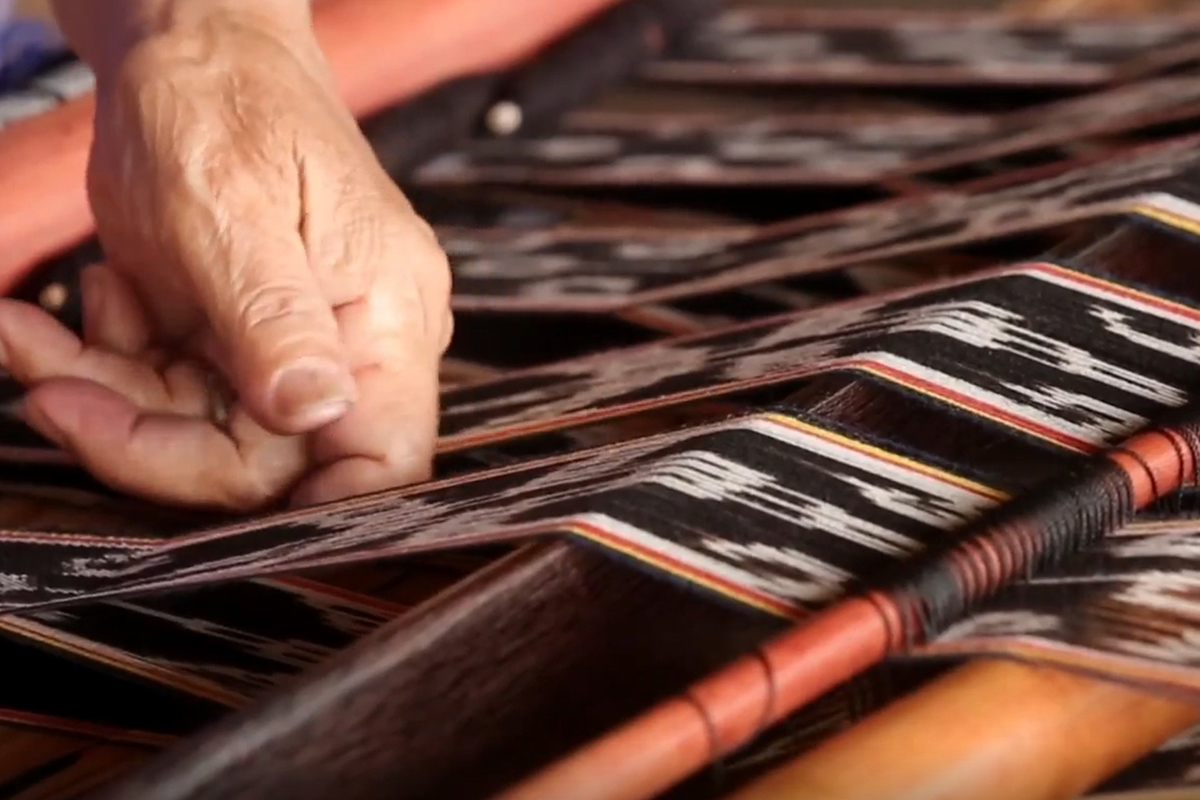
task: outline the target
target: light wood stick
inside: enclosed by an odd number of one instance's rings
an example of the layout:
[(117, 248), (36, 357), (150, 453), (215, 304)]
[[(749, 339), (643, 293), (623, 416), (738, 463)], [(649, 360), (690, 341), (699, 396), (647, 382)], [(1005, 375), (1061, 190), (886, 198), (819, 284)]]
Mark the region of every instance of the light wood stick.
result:
[(749, 785), (726, 800), (777, 800), (784, 797), (811, 800), (1061, 800), (1078, 797), (1200, 721), (1200, 705), (1116, 683), (1012, 661), (983, 659), (965, 665), (868, 718), (805, 755)]

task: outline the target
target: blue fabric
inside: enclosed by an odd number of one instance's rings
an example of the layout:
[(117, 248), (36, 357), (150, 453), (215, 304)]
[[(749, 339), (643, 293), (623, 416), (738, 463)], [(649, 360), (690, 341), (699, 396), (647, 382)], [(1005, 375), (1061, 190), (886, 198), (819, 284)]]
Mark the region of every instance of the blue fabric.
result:
[(61, 37), (53, 27), (40, 20), (15, 17), (11, 15), (10, 3), (0, 2), (0, 93), (21, 88), (41, 70), (64, 53), (65, 46)]

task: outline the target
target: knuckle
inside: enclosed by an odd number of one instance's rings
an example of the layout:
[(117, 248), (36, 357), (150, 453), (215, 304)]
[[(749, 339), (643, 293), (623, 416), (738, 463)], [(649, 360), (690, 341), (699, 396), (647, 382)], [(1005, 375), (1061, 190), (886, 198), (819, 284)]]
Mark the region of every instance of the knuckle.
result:
[(260, 465), (246, 463), (243, 469), (225, 470), (218, 475), (213, 476), (210, 484), (216, 487), (216, 502), (230, 510), (243, 513), (256, 511), (277, 501), (286, 491), (290, 482), (295, 476), (279, 474), (277, 470), (262, 469)]
[(258, 284), (241, 292), (238, 307), (238, 319), (241, 329), (250, 332), (281, 322), (313, 316), (314, 304), (305, 292), (296, 285), (286, 282), (270, 282)]
[(435, 308), (441, 308), (449, 305), (453, 283), (451, 267), (448, 257), (441, 248), (437, 247), (423, 257), (418, 268), (423, 283)]
[(453, 340), (455, 328), (455, 318), (452, 310), (447, 308), (444, 315), (439, 352), (439, 355), (444, 355), (448, 349)]
[(162, 81), (166, 66), (174, 64), (186, 65), (187, 61), (186, 54), (181, 48), (182, 41), (165, 37), (147, 37), (140, 40), (127, 52), (115, 74), (115, 85), (120, 89), (135, 95), (148, 85), (158, 84)]
[(432, 225), (425, 219), (409, 207), (409, 215), (413, 226), (416, 230), (417, 234), (423, 238), (426, 243), (440, 250), (442, 249), (436, 232)]
[(376, 215), (368, 213), (353, 213), (335, 225), (323, 226), (322, 236), (310, 238), (307, 245), (315, 263), (319, 264), (327, 279), (353, 293), (365, 290), (373, 274), (376, 264), (386, 263), (388, 250), (382, 224)]
[(374, 460), (378, 466), (380, 482), (393, 486), (399, 486), (423, 480), (429, 477), (432, 471), (435, 445), (434, 424), (415, 425), (416, 430), (406, 429), (404, 436), (395, 438), (386, 450)]
[(228, 510), (239, 513), (247, 513), (256, 511), (274, 501), (281, 493), (280, 487), (271, 486), (264, 480), (244, 477), (238, 480), (224, 483), (220, 493), (219, 503)]

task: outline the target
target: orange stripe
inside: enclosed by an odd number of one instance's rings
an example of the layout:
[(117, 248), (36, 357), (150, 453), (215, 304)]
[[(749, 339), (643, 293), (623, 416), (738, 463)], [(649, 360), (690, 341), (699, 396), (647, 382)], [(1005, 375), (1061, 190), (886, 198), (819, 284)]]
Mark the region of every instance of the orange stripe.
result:
[(167, 747), (178, 739), (173, 736), (133, 730), (128, 730), (93, 724), (81, 721), (7, 709), (0, 709), (0, 723), (8, 723), (19, 726), (64, 733), (115, 743), (139, 745), (156, 748)]
[(1111, 282), (1094, 275), (1073, 271), (1059, 265), (1045, 262), (1037, 266), (1039, 271), (1055, 274), (1075, 282), (1103, 289), (1108, 292), (1185, 317), (1200, 321), (1200, 310), (1184, 304), (1131, 287)]
[(18, 618), (0, 618), (0, 629), (7, 630), (23, 637), (119, 670), (146, 678), (167, 686), (234, 708), (244, 706), (248, 699), (240, 694), (217, 685), (209, 681), (176, 673), (138, 657), (113, 648), (72, 635), (44, 628), (40, 625)]
[(570, 521), (556, 528), (603, 545), (606, 549), (615, 550), (676, 576), (777, 616), (796, 618), (807, 616), (809, 612), (764, 593), (752, 590), (735, 583), (699, 570), (695, 567), (661, 553), (625, 539), (596, 525), (579, 521)]

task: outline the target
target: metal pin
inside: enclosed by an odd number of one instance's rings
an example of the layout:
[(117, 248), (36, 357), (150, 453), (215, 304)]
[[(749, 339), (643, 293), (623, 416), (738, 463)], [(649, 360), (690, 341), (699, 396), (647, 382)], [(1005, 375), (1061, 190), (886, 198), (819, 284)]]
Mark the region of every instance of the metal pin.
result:
[(517, 132), (523, 124), (523, 112), (520, 106), (510, 100), (504, 100), (496, 103), (489, 109), (485, 117), (485, 124), (488, 131), (497, 136), (509, 136)]
[(39, 304), (46, 310), (52, 313), (60, 311), (66, 304), (69, 297), (69, 290), (64, 284), (56, 282), (48, 285), (39, 293)]

